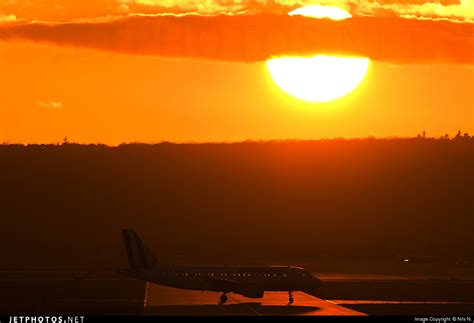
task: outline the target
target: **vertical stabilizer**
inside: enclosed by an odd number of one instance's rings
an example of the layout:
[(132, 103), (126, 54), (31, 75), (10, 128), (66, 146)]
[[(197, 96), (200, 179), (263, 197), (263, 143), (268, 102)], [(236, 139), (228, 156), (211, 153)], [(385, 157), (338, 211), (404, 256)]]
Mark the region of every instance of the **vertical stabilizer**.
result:
[(125, 247), (127, 253), (130, 269), (136, 271), (142, 270), (146, 269), (147, 270), (160, 265), (156, 257), (150, 249), (145, 245), (141, 239), (134, 230), (128, 229), (122, 229), (122, 233)]

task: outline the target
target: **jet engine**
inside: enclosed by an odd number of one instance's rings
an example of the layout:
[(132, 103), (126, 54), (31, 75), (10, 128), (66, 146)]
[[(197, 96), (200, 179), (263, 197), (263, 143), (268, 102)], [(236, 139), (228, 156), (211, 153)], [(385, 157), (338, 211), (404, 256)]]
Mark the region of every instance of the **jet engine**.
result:
[(264, 296), (264, 290), (258, 289), (245, 289), (247, 290), (242, 290), (236, 291), (233, 293), (239, 294), (245, 297), (250, 298), (263, 298)]

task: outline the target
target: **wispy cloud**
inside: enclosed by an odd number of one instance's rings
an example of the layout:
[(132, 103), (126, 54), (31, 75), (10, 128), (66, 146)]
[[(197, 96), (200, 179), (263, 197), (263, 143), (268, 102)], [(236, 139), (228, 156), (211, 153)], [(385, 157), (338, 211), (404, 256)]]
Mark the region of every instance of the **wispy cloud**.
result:
[(446, 19), (460, 21), (474, 22), (474, 0), (447, 1), (443, 1), (415, 3), (416, 1), (391, 0), (380, 1), (354, 0), (241, 0), (198, 0), (194, 1), (180, 0), (170, 0), (166, 1), (156, 0), (118, 0), (122, 3), (127, 3), (133, 12), (139, 12), (144, 7), (153, 8), (157, 13), (170, 12), (179, 13), (192, 12), (204, 14), (231, 13), (247, 12), (252, 13), (285, 13), (295, 8), (313, 4), (336, 6), (343, 8), (351, 12), (355, 16), (364, 16), (369, 15), (382, 16), (394, 16), (410, 18), (427, 19)]
[(173, 14), (194, 13), (210, 15), (223, 14), (285, 14), (294, 9), (307, 5), (315, 4), (337, 6), (350, 11), (353, 16), (390, 16), (421, 19), (447, 19), (453, 21), (469, 22), (474, 23), (474, 0), (321, 0), (97, 0), (91, 1), (47, 0), (38, 1), (24, 0), (0, 0), (0, 15), (11, 18), (15, 15), (20, 20), (27, 19), (33, 21), (68, 21), (90, 17), (96, 17), (115, 15), (138, 14), (161, 14), (166, 13)]
[(64, 104), (60, 101), (41, 101), (37, 104), (42, 108), (47, 109), (60, 110), (64, 108)]
[(454, 21), (464, 21), (474, 23), (474, 0), (461, 0), (459, 3), (444, 5), (438, 2), (428, 2), (420, 4), (387, 3), (383, 4), (376, 2), (357, 1), (356, 11), (362, 14), (381, 16), (385, 14), (396, 15), (400, 17), (422, 19), (444, 19)]
[(8, 15), (4, 15), (0, 14), (0, 23), (16, 22), (15, 21), (17, 20), (16, 16), (12, 14)]
[[(196, 12), (201, 13), (214, 13), (222, 11), (235, 11), (240, 10), (248, 6), (251, 3), (248, 1), (238, 1), (200, 0), (195, 1), (179, 0), (170, 0), (166, 1), (150, 0), (126, 0), (131, 4), (171, 9)], [(257, 0), (252, 3), (265, 2)]]

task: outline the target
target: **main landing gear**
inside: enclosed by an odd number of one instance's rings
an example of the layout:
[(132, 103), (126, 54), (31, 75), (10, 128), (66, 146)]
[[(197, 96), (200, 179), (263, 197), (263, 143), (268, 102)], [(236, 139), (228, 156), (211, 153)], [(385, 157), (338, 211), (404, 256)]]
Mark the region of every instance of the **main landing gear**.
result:
[(220, 304), (225, 304), (227, 302), (228, 298), (226, 295), (225, 291), (220, 297)]
[(290, 306), (292, 303), (293, 305), (294, 299), (292, 295), (292, 291), (289, 291), (289, 302)]

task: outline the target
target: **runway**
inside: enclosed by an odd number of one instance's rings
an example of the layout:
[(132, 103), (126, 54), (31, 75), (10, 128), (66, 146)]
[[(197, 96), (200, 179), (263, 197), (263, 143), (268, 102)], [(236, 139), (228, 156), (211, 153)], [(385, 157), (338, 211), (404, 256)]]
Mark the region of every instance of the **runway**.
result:
[(18, 313), (36, 315), (61, 313), (73, 315), (230, 315), (365, 315), (412, 315), (419, 314), (434, 315), (474, 314), (474, 279), (442, 279), (404, 274), (398, 272), (383, 274), (367, 274), (315, 273), (322, 279), (323, 284), (316, 297), (299, 292), (294, 293), (295, 303), (288, 307), (288, 294), (284, 292), (266, 292), (263, 299), (251, 299), (230, 293), (228, 304), (218, 305), (219, 293), (180, 290), (151, 284), (146, 289), (146, 283), (129, 277), (119, 275), (112, 271), (60, 270), (2, 270), (0, 274), (0, 288), (2, 292), (0, 299), (0, 314)]
[(189, 291), (165, 287), (153, 284), (148, 284), (144, 313), (146, 315), (252, 315), (256, 316), (279, 315), (303, 315), (307, 316), (318, 315), (328, 315), (337, 316), (348, 315), (352, 316), (367, 315), (344, 307), (331, 302), (320, 299), (302, 292), (294, 292), (293, 295), (295, 301), (292, 305), (288, 305), (288, 292), (266, 292), (264, 299), (249, 299), (232, 293), (228, 294), (229, 299), (226, 304), (218, 304), (220, 294), (212, 292)]

